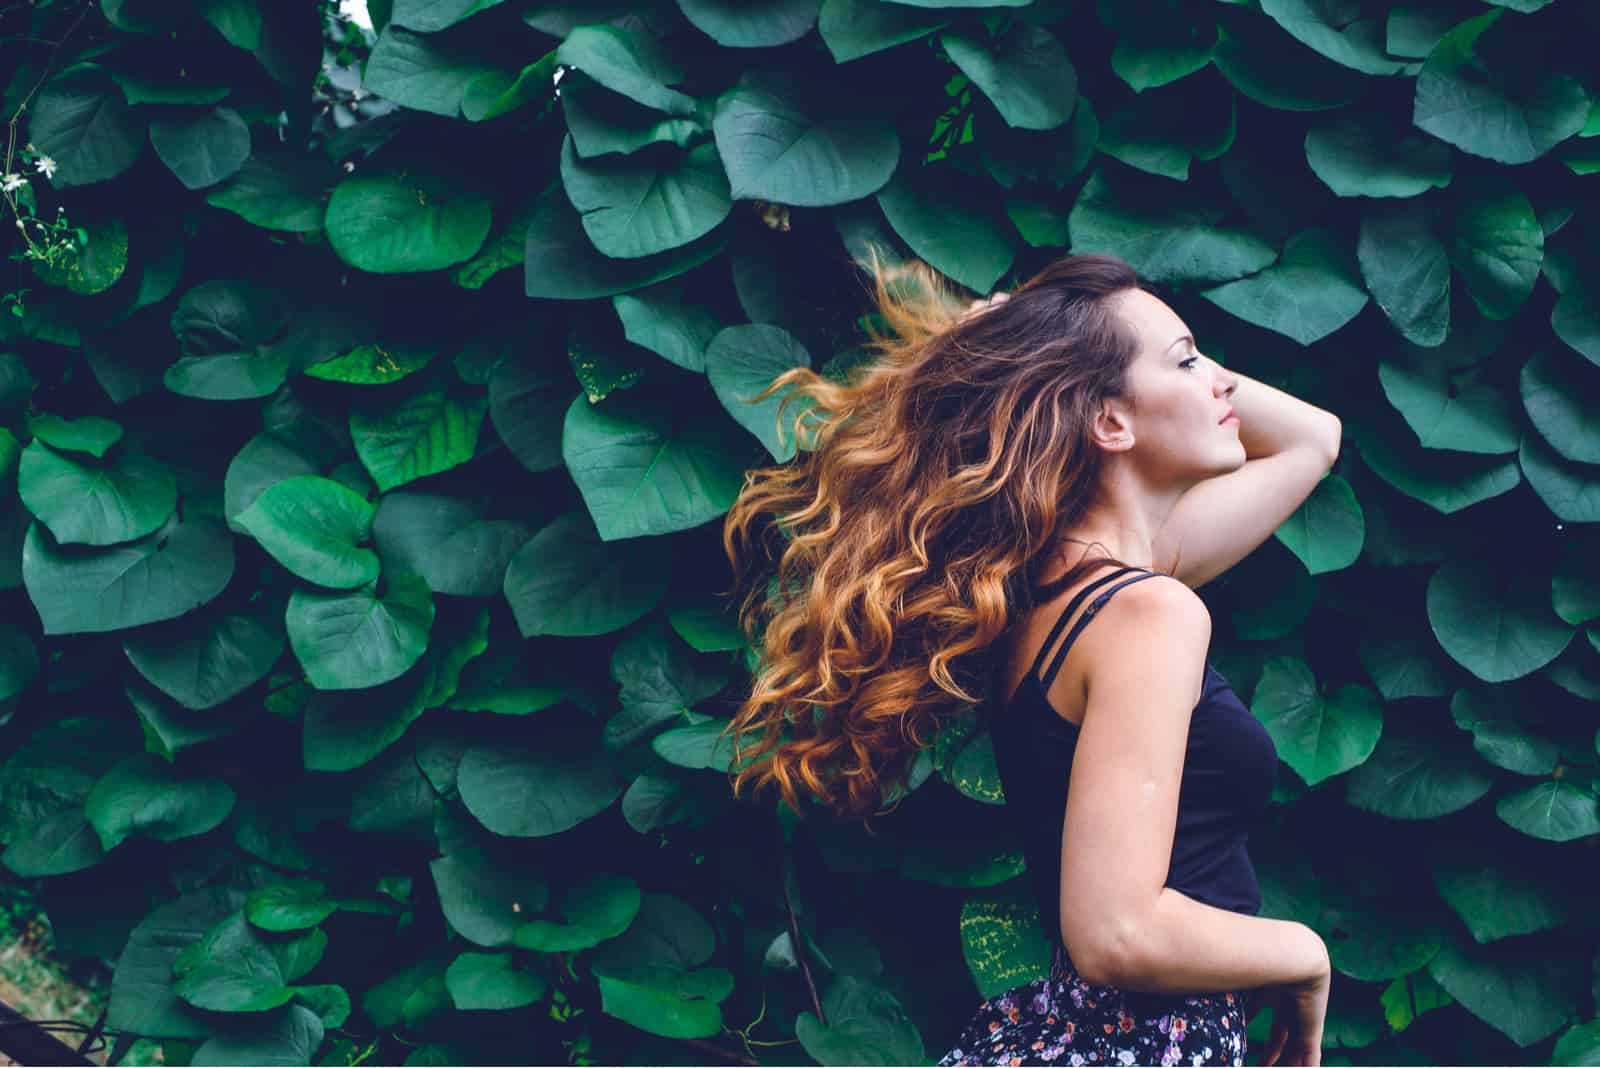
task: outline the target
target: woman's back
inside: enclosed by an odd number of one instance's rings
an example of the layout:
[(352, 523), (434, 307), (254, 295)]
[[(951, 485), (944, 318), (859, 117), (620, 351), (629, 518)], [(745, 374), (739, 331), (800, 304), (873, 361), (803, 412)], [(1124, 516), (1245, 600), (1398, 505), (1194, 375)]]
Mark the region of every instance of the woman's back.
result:
[[(1042, 925), (1053, 940), (1061, 940), (1061, 875), (1063, 855), (1074, 843), (1062, 841), (1071, 773), (1084, 718), (1093, 657), (1124, 656), (1148, 662), (1162, 653), (1120, 633), (1104, 630), (1091, 651), (1079, 641), (1100, 609), (1127, 587), (1169, 577), (1146, 569), (1101, 567), (1092, 570), (1024, 623), (998, 674), (988, 717), (1008, 807), (1017, 810)], [(1268, 806), (1278, 758), (1270, 737), (1222, 676), (1206, 660), (1188, 725), (1167, 885), (1212, 905), (1250, 914), (1258, 913), (1261, 894), (1245, 847), (1248, 825)]]

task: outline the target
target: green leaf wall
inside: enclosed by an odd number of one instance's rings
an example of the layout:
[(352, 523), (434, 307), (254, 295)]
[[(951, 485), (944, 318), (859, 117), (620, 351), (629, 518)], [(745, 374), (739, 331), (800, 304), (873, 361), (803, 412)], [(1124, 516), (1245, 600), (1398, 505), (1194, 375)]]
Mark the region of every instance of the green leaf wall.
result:
[(1211, 356), (1337, 413), (1348, 433), (1337, 466), (1272, 540), (1202, 592), (1215, 620), (1214, 658), (1272, 733), (1283, 759), (1272, 811), (1251, 836), (1268, 914), (1316, 927), (1335, 963), (1324, 1063), (1591, 1063), (1600, 1053), (1596, 927), (1587, 908), (1600, 838), (1600, 240), (1600, 9), (1581, 0), (1314, 3), (1307, 0), (595, 0), (371, 0), (372, 34), (305, 0), (54, 0), (0, 12), (4, 114), (55, 174), (24, 168), (39, 214), (83, 231), (77, 252), (49, 266), (27, 259), (8, 217), (0, 354), (0, 866), (37, 887), (59, 952), (113, 965), (108, 1036), (157, 1042), (167, 1063), (932, 1063), (983, 997), (1039, 976), (1048, 960), (987, 736), (955, 728), (918, 759), (907, 799), (873, 834), (730, 800), (719, 733), (753, 661), (730, 620), (719, 526), (749, 467), (793, 459), (799, 442), (744, 398), (793, 365), (834, 373), (860, 355), (867, 246), (925, 260), (976, 296), (1011, 286), (1066, 252), (1114, 252), (1163, 287)]

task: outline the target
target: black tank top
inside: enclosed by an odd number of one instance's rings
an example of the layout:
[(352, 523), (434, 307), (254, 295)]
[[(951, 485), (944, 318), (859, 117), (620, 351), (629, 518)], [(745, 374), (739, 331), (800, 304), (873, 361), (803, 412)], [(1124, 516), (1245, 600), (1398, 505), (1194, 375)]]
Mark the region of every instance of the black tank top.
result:
[[(1246, 847), (1248, 825), (1268, 807), (1276, 777), (1277, 753), (1269, 734), (1208, 659), (1201, 698), (1191, 714), (1167, 886), (1215, 907), (1252, 915), (1259, 912), (1262, 897)], [(1108, 599), (1122, 587), (1161, 573), (1127, 566), (1088, 584), (1073, 598), (1054, 625), (1008, 708), (990, 717), (990, 730), (1007, 808), (1019, 815), (1027, 868), (1047, 938), (1060, 940), (1059, 905), (1060, 860), (1069, 775), (1080, 727), (1056, 713), (1046, 697), (1073, 641)], [(1044, 657), (1082, 601), (1095, 589), (1132, 571), (1141, 572), (1112, 586), (1093, 601), (1074, 625), (1042, 676), (1038, 673)]]

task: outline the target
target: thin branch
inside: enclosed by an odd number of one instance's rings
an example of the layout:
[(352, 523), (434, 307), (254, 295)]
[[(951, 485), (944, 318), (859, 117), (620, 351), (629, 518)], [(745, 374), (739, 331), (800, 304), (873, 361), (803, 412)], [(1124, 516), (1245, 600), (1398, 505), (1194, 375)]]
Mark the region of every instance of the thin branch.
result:
[(779, 876), (783, 892), (791, 941), (797, 961), (802, 972), (816, 1014), (820, 1023), (826, 1028), (827, 1023), (808, 962), (800, 933), (793, 901), (788, 882), (789, 855), (780, 824), (779, 829), (780, 865)]
[(743, 1056), (725, 1049), (706, 1039), (696, 1038), (687, 1038), (681, 1040), (692, 1047), (712, 1054), (737, 1064), (754, 1066), (761, 1064), (757, 1060)]

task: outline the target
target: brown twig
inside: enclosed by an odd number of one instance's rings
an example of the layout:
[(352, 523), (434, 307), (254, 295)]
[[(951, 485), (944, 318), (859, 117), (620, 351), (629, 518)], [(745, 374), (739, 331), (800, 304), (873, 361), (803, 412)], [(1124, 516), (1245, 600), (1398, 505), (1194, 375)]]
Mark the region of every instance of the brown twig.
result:
[(783, 892), (791, 941), (796, 958), (803, 975), (816, 1014), (820, 1023), (826, 1028), (827, 1023), (806, 956), (788, 883), (789, 855), (780, 825), (779, 829), (780, 863), (779, 877)]
[(738, 1064), (745, 1065), (760, 1065), (759, 1061), (746, 1057), (725, 1049), (706, 1039), (696, 1038), (688, 1038), (681, 1040), (695, 1049), (699, 1049)]

